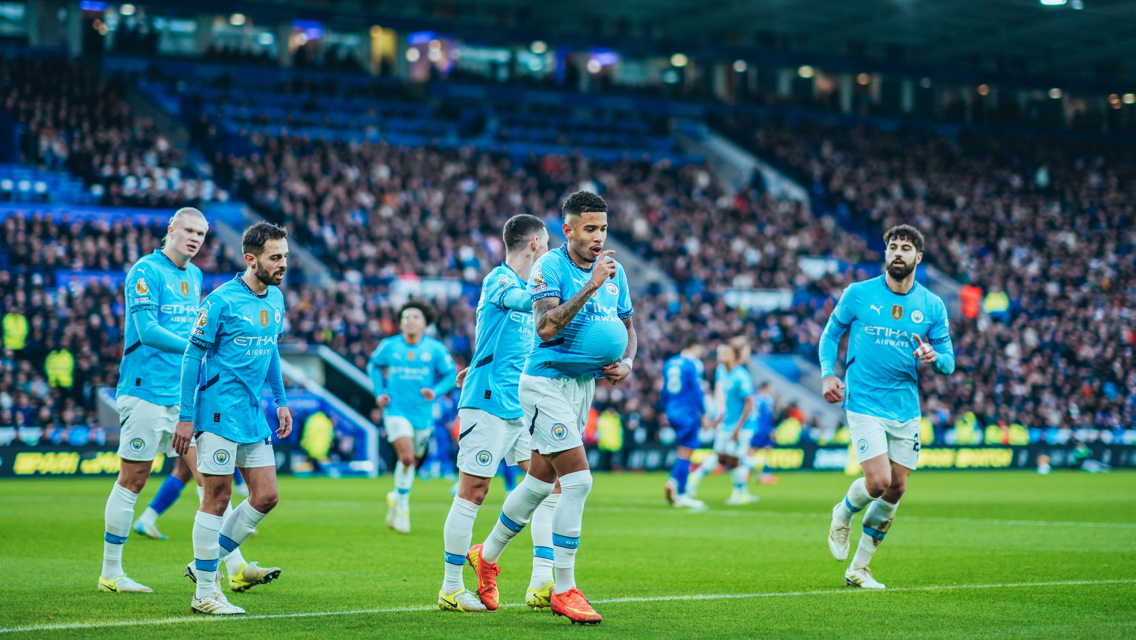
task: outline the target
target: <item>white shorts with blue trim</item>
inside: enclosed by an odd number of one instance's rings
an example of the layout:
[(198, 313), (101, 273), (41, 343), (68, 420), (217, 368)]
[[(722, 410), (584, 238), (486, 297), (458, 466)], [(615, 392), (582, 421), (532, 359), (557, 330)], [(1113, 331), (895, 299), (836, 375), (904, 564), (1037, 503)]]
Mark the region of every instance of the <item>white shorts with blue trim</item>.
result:
[(461, 408), (458, 414), (460, 424), (457, 463), (458, 469), (466, 474), (484, 478), (493, 478), (501, 460), (512, 466), (531, 459), (530, 435), (522, 417), (511, 419), (505, 419), (476, 408)]
[(197, 466), (200, 472), (207, 475), (232, 475), (235, 467), (243, 469), (276, 466), (274, 451), (269, 439), (250, 443), (236, 443), (216, 434), (208, 432), (196, 432), (193, 437), (196, 441), (198, 457)]
[(906, 421), (890, 420), (846, 411), (847, 420), (852, 443), (858, 462), (862, 463), (867, 460), (886, 454), (891, 461), (912, 470), (917, 468), (920, 445), (920, 416)]
[(119, 395), (116, 400), (120, 417), (120, 442), (117, 454), (124, 460), (135, 462), (147, 462), (155, 460), (159, 454), (169, 457), (178, 457), (177, 453), (172, 446), (172, 439), (179, 412), (179, 405), (161, 406), (133, 396)]
[(548, 378), (521, 374), (519, 386), (519, 397), (524, 415), (524, 423), (531, 437), (531, 447), (543, 455), (561, 452), (584, 446), (582, 438), (586, 426), (595, 388), (595, 378), (590, 377), (570, 378)]
[(416, 458), (421, 458), (426, 454), (433, 431), (433, 427), (417, 428), (406, 417), (394, 415), (384, 415), (383, 424), (387, 434), (387, 440), (393, 444), (397, 439), (405, 437), (411, 438), (414, 448), (414, 454)]

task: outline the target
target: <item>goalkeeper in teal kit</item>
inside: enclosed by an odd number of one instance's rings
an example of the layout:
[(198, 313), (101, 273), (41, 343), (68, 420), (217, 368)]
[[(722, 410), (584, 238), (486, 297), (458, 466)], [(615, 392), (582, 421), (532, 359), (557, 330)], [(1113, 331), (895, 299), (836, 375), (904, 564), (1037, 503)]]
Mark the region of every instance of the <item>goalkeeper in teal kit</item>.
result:
[[(918, 230), (906, 224), (889, 229), (884, 236), (886, 275), (853, 284), (846, 288), (827, 324), (819, 345), (824, 397), (830, 403), (843, 402), (854, 450), (865, 476), (854, 482), (843, 500), (834, 507), (828, 540), (831, 553), (840, 562), (848, 556), (850, 524), (854, 514), (865, 509), (861, 542), (845, 576), (847, 585), (881, 590), (885, 587), (874, 579), (868, 565), (892, 523), (909, 474), (918, 466), (920, 407), (918, 391), (919, 365), (927, 365), (936, 373), (948, 375), (954, 372), (955, 360), (945, 305), (937, 295), (915, 282), (915, 270), (923, 255), (924, 238)], [(841, 338), (845, 332), (850, 332), (846, 361), (846, 383), (833, 374)]]

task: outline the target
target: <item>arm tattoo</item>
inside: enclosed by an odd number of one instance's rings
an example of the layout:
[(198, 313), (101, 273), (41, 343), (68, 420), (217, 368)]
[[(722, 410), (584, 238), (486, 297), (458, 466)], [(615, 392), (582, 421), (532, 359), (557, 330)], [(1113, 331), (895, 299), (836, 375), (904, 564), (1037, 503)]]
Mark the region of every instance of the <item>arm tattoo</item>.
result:
[(559, 299), (549, 297), (536, 300), (533, 304), (534, 322), (539, 335), (543, 330), (550, 328), (554, 329), (553, 335), (561, 331), (570, 324), (577, 314), (588, 301), (593, 291), (586, 286), (566, 302), (559, 304)]
[(624, 353), (621, 359), (625, 359), (629, 358), (634, 360), (637, 352), (637, 335), (631, 316), (623, 320), (628, 332), (628, 342)]

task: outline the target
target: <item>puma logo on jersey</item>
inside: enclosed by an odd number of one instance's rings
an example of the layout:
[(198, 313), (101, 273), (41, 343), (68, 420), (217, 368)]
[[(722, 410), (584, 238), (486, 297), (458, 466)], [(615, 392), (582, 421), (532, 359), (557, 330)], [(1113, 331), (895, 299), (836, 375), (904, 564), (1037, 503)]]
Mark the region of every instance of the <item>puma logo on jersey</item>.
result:
[(882, 307), (878, 307), (875, 305), (870, 305), (870, 308), (876, 311), (878, 315), (882, 313)]

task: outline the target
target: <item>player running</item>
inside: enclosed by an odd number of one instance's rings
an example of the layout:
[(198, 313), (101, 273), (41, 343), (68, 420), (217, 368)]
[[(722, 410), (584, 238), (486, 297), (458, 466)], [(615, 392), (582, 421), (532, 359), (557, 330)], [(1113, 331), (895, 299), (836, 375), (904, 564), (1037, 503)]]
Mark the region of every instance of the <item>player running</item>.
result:
[(394, 448), (398, 459), (394, 475), (394, 490), (387, 495), (388, 511), (385, 523), (395, 531), (405, 534), (410, 533), (409, 498), (417, 466), (425, 456), (434, 427), (432, 404), (435, 398), (454, 389), (456, 373), (453, 360), (447, 348), (441, 341), (425, 335), (425, 330), (435, 319), (434, 309), (425, 302), (411, 299), (400, 309), (400, 335), (382, 340), (372, 354), (366, 368), (373, 383), (377, 406), (383, 410), (383, 420), (388, 440)]
[[(119, 455), (122, 460), (119, 474), (106, 504), (103, 566), (98, 585), (99, 592), (153, 592), (150, 588), (136, 582), (125, 574), (121, 562), (124, 545), (128, 538), (138, 495), (145, 486), (157, 455), (176, 455), (171, 445), (176, 420), (181, 361), (200, 300), (203, 279), (200, 269), (189, 262), (204, 244), (208, 224), (202, 212), (192, 208), (181, 208), (171, 217), (162, 249), (140, 259), (129, 270), (125, 284), (125, 348), (120, 368), (117, 398), (121, 424)], [(184, 453), (192, 461), (193, 450)]]
[(569, 196), (562, 207), (563, 229), (567, 243), (536, 261), (529, 282), (536, 332), (519, 384), (519, 398), (533, 449), (528, 475), (506, 499), (500, 516), (486, 542), (471, 549), (468, 557), (478, 577), (478, 596), (491, 608), (497, 607), (497, 559), (510, 540), (526, 525), (539, 505), (551, 494), (558, 477), (562, 492), (551, 519), (556, 582), (550, 599), (553, 613), (581, 623), (597, 624), (602, 620), (577, 588), (574, 577), (574, 559), (579, 543), (584, 505), (593, 483), (582, 440), (597, 378), (616, 384), (630, 376), (637, 345), (630, 294), (624, 269), (603, 248), (608, 233), (607, 204), (594, 193), (577, 192)]
[(701, 385), (704, 374), (704, 366), (701, 359), (704, 352), (703, 344), (692, 334), (683, 340), (681, 352), (667, 361), (663, 368), (664, 380), (662, 398), (668, 422), (676, 432), (677, 456), (669, 478), (664, 488), (667, 501), (677, 507), (705, 508), (705, 504), (687, 494), (687, 483), (690, 473), (692, 452), (699, 446), (700, 432), (706, 423), (705, 410), (705, 399)]
[(753, 379), (745, 365), (750, 356), (750, 346), (745, 336), (737, 336), (726, 343), (719, 345), (717, 352), (718, 366), (715, 373), (715, 394), (722, 406), (720, 413), (721, 417), (713, 446), (713, 452), (690, 477), (688, 492), (694, 494), (704, 476), (721, 464), (730, 470), (734, 486), (730, 497), (726, 500), (726, 505), (743, 505), (758, 501), (757, 497), (750, 494), (748, 490), (749, 468), (741, 463), (748, 453), (755, 428)]
[[(278, 347), (284, 324), (284, 298), (278, 287), (287, 269), (288, 246), (286, 229), (262, 221), (246, 229), (241, 239), (247, 271), (214, 290), (204, 301), (182, 362), (180, 410), (173, 440), (175, 449), (184, 456), (194, 439), (198, 454), (197, 466), (204, 479), (205, 497), (192, 529), (194, 559), (185, 572), (197, 585), (190, 605), (193, 612), (220, 615), (245, 613), (244, 609), (230, 604), (220, 590), (218, 568), (222, 547), (228, 554), (238, 549), (278, 501), (275, 459), (270, 439), (271, 432), (261, 407), (261, 391), (265, 380), (271, 387), (279, 423), (277, 438), (285, 438), (291, 433), (292, 419), (285, 394)], [(235, 468), (240, 468), (249, 489), (250, 497), (227, 515)], [(280, 575), (279, 568), (261, 569), (254, 564), (245, 568), (245, 575), (259, 583), (269, 583)]]
[[(891, 228), (884, 234), (886, 274), (847, 286), (827, 324), (819, 346), (824, 398), (830, 403), (843, 402), (856, 455), (865, 476), (853, 482), (845, 498), (833, 508), (828, 541), (833, 556), (839, 561), (847, 559), (852, 515), (867, 508), (863, 518), (863, 534), (856, 553), (845, 575), (847, 585), (884, 590), (885, 586), (875, 580), (869, 568), (870, 559), (891, 526), (910, 473), (917, 467), (920, 446), (919, 429), (921, 416), (918, 392), (918, 365), (928, 363), (935, 372), (946, 375), (953, 373), (955, 361), (945, 303), (937, 296), (915, 281), (915, 269), (923, 259), (924, 236), (912, 226), (904, 225)], [(846, 331), (850, 331), (846, 360), (847, 387), (834, 373), (840, 338)]]
[[(532, 302), (527, 290), (532, 264), (548, 251), (548, 233), (542, 219), (524, 213), (507, 220), (503, 233), (507, 259), (484, 278), (477, 313), (475, 348), (471, 366), (458, 375), (462, 391), (459, 402), (458, 488), (444, 526), (445, 574), (438, 601), (440, 609), (460, 611), (488, 611), (488, 605), (466, 589), (461, 575), (472, 540), (474, 520), (500, 464), (519, 465), (527, 472), (531, 454), (530, 437), (518, 397), (519, 379), (533, 341)], [(552, 515), (559, 494), (551, 494), (540, 504), (531, 521), (534, 546), (533, 573), (525, 601), (534, 608), (549, 607), (553, 582)]]

